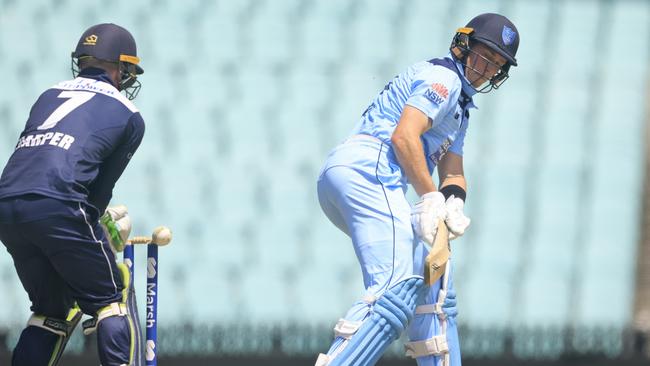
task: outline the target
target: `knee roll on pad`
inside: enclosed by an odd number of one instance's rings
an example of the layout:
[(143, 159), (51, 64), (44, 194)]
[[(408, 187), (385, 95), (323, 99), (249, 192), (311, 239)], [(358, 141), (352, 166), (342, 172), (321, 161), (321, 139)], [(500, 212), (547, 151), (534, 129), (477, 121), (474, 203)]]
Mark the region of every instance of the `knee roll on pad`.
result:
[(103, 308), (97, 313), (96, 317), (86, 320), (82, 323), (83, 331), (84, 335), (90, 335), (95, 332), (100, 322), (109, 317), (116, 316), (128, 316), (127, 304), (122, 303), (113, 303)]
[(60, 336), (69, 337), (78, 323), (82, 316), (81, 310), (76, 306), (69, 310), (68, 315), (65, 320), (53, 318), (35, 314), (32, 314), (27, 323), (27, 326), (33, 326), (41, 328)]
[(400, 282), (391, 287), (376, 301), (370, 315), (366, 318), (358, 329), (349, 339), (346, 343), (341, 345), (342, 349), (337, 354), (319, 356), (317, 364), (332, 366), (365, 366), (374, 365), (389, 345), (401, 335), (413, 317), (416, 304), (424, 286), (424, 281), (422, 277), (411, 277)]
[[(23, 332), (14, 352), (12, 360), (12, 365), (37, 365), (56, 366), (72, 333), (82, 317), (82, 311), (75, 305), (68, 313), (66, 319), (59, 319), (33, 314), (27, 322), (27, 327)], [(37, 349), (42, 352), (33, 352)]]

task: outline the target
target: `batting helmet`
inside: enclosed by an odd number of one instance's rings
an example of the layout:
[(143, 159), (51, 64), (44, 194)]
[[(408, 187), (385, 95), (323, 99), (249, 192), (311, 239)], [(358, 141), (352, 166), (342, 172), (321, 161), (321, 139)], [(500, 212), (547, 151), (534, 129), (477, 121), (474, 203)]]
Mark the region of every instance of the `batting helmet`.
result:
[(471, 52), (471, 46), (472, 42), (478, 42), (485, 45), (505, 58), (507, 62), (501, 68), (499, 72), (490, 79), (490, 83), (485, 87), (478, 91), (483, 91), (488, 87), (497, 89), (509, 76), (508, 73), (510, 66), (517, 66), (517, 62), (515, 56), (518, 48), (520, 36), (514, 24), (503, 15), (491, 13), (479, 14), (474, 18), (463, 28), (459, 28), (452, 42), (450, 49), (453, 55), (466, 66), (466, 56)]
[(87, 29), (82, 35), (78, 42), (75, 50), (72, 54), (73, 72), (74, 77), (78, 76), (79, 68), (79, 60), (83, 60), (86, 57), (116, 64), (119, 68), (120, 74), (120, 80), (118, 84), (118, 89), (126, 91), (127, 97), (131, 99), (135, 98), (140, 88), (140, 83), (137, 79), (137, 76), (145, 72), (139, 64), (140, 61), (137, 55), (136, 43), (129, 31), (122, 27), (111, 23), (104, 23), (95, 25)]

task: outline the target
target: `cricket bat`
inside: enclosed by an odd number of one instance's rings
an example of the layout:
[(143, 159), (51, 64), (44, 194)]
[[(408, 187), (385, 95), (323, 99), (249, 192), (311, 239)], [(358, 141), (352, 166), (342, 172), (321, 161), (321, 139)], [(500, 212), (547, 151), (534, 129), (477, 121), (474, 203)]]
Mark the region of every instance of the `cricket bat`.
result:
[(447, 262), (450, 256), (449, 235), (448, 229), (443, 219), (439, 221), (436, 236), (432, 247), (429, 253), (425, 259), (424, 277), (427, 284), (432, 285), (444, 274)]

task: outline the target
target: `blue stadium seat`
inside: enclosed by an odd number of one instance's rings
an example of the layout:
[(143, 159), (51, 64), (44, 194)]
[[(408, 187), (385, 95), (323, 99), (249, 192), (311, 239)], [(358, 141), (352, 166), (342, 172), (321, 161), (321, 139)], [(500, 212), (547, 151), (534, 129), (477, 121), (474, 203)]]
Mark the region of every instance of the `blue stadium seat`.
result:
[[(361, 277), (351, 243), (321, 214), (316, 195), (316, 178), (327, 153), (347, 136), (365, 108), (389, 79), (413, 62), (445, 55), (455, 30), (476, 14), (497, 9), (512, 17), (522, 36), (518, 62), (503, 88), (487, 96), (477, 95), (465, 149), (465, 168), (469, 183), (467, 210), (473, 222), (466, 236), (453, 243), (461, 322), (488, 326), (514, 323), (565, 325), (567, 321), (595, 325), (629, 323), (635, 248), (638, 241), (644, 122), (650, 5), (639, 1), (603, 2), (504, 2), (495, 0), (439, 1), (350, 1), (340, 0), (146, 2), (133, 5), (124, 0), (112, 4), (15, 0), (0, 2), (0, 65), (8, 92), (0, 94), (0, 152), (6, 160), (26, 119), (31, 104), (44, 88), (69, 77), (69, 56), (81, 31), (96, 22), (111, 21), (128, 27), (137, 38), (144, 68), (143, 89), (136, 102), (148, 124), (144, 142), (115, 190), (113, 203), (128, 203), (134, 219), (134, 232), (147, 234), (155, 225), (168, 224), (176, 234), (172, 245), (161, 250), (161, 321), (165, 323), (224, 324), (240, 321), (276, 324), (292, 320), (301, 324), (334, 323), (362, 293)], [(27, 301), (7, 253), (0, 253), (0, 290), (9, 305), (0, 309), (0, 327), (21, 328), (27, 316)], [(608, 309), (608, 319), (602, 319), (602, 297), (619, 299), (622, 306)], [(576, 275), (577, 289), (570, 288), (568, 279)], [(143, 263), (138, 266), (139, 279), (145, 280)], [(575, 291), (575, 303), (569, 303), (569, 291)], [(575, 311), (580, 319), (567, 319)], [(591, 180), (580, 180), (584, 171)]]

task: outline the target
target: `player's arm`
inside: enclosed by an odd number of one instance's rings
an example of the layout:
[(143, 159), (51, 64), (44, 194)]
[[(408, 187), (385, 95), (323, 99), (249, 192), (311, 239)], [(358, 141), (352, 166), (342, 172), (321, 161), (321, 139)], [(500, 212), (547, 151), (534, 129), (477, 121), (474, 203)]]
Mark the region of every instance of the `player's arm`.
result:
[(432, 67), (418, 71), (411, 86), (412, 92), (405, 104), (402, 114), (391, 139), (396, 156), (402, 170), (421, 199), (412, 207), (411, 218), (412, 224), (417, 235), (426, 242), (433, 245), (439, 222), (446, 218), (445, 198), (442, 193), (437, 190), (429, 171), (421, 137), (428, 130), (436, 127), (455, 105), (461, 88), (461, 83), (456, 74), (443, 68)]
[(467, 185), (463, 169), (463, 156), (452, 152), (447, 152), (441, 159), (437, 167), (440, 181), (440, 191), (445, 197), (445, 203), (446, 215), (445, 222), (450, 232), (450, 239), (456, 238), (464, 234), (471, 221), (464, 213), (464, 204), (466, 197)]
[(420, 137), (424, 133), (431, 127), (431, 122), (427, 115), (412, 106), (406, 105), (403, 110), (398, 124), (392, 135), (391, 140), (393, 147), (399, 163), (406, 176), (418, 195), (422, 196), (427, 193), (436, 191), (436, 187), (429, 173), (423, 146)]
[(427, 167), (426, 159), (420, 136), (431, 127), (431, 121), (427, 115), (415, 107), (405, 105), (400, 120), (391, 138), (392, 145), (401, 168), (416, 192), (420, 195), (420, 199), (412, 209), (411, 218), (416, 234), (424, 241), (432, 245), (436, 234), (439, 221), (443, 220), (446, 212), (444, 196), (438, 192)]
[[(440, 160), (437, 167), (438, 170), (440, 190), (443, 191), (443, 188), (449, 187), (454, 185), (460, 188), (465, 192), (467, 191), (467, 184), (464, 176), (463, 163), (463, 156), (448, 151)], [(465, 200), (465, 194), (461, 199)]]
[(122, 174), (141, 142), (143, 137), (145, 128), (143, 120), (139, 113), (135, 113), (128, 121), (122, 140), (116, 148), (105, 161), (101, 164), (98, 176), (89, 188), (90, 192), (88, 202), (99, 210), (100, 215), (104, 213), (112, 196), (112, 191), (117, 181)]

